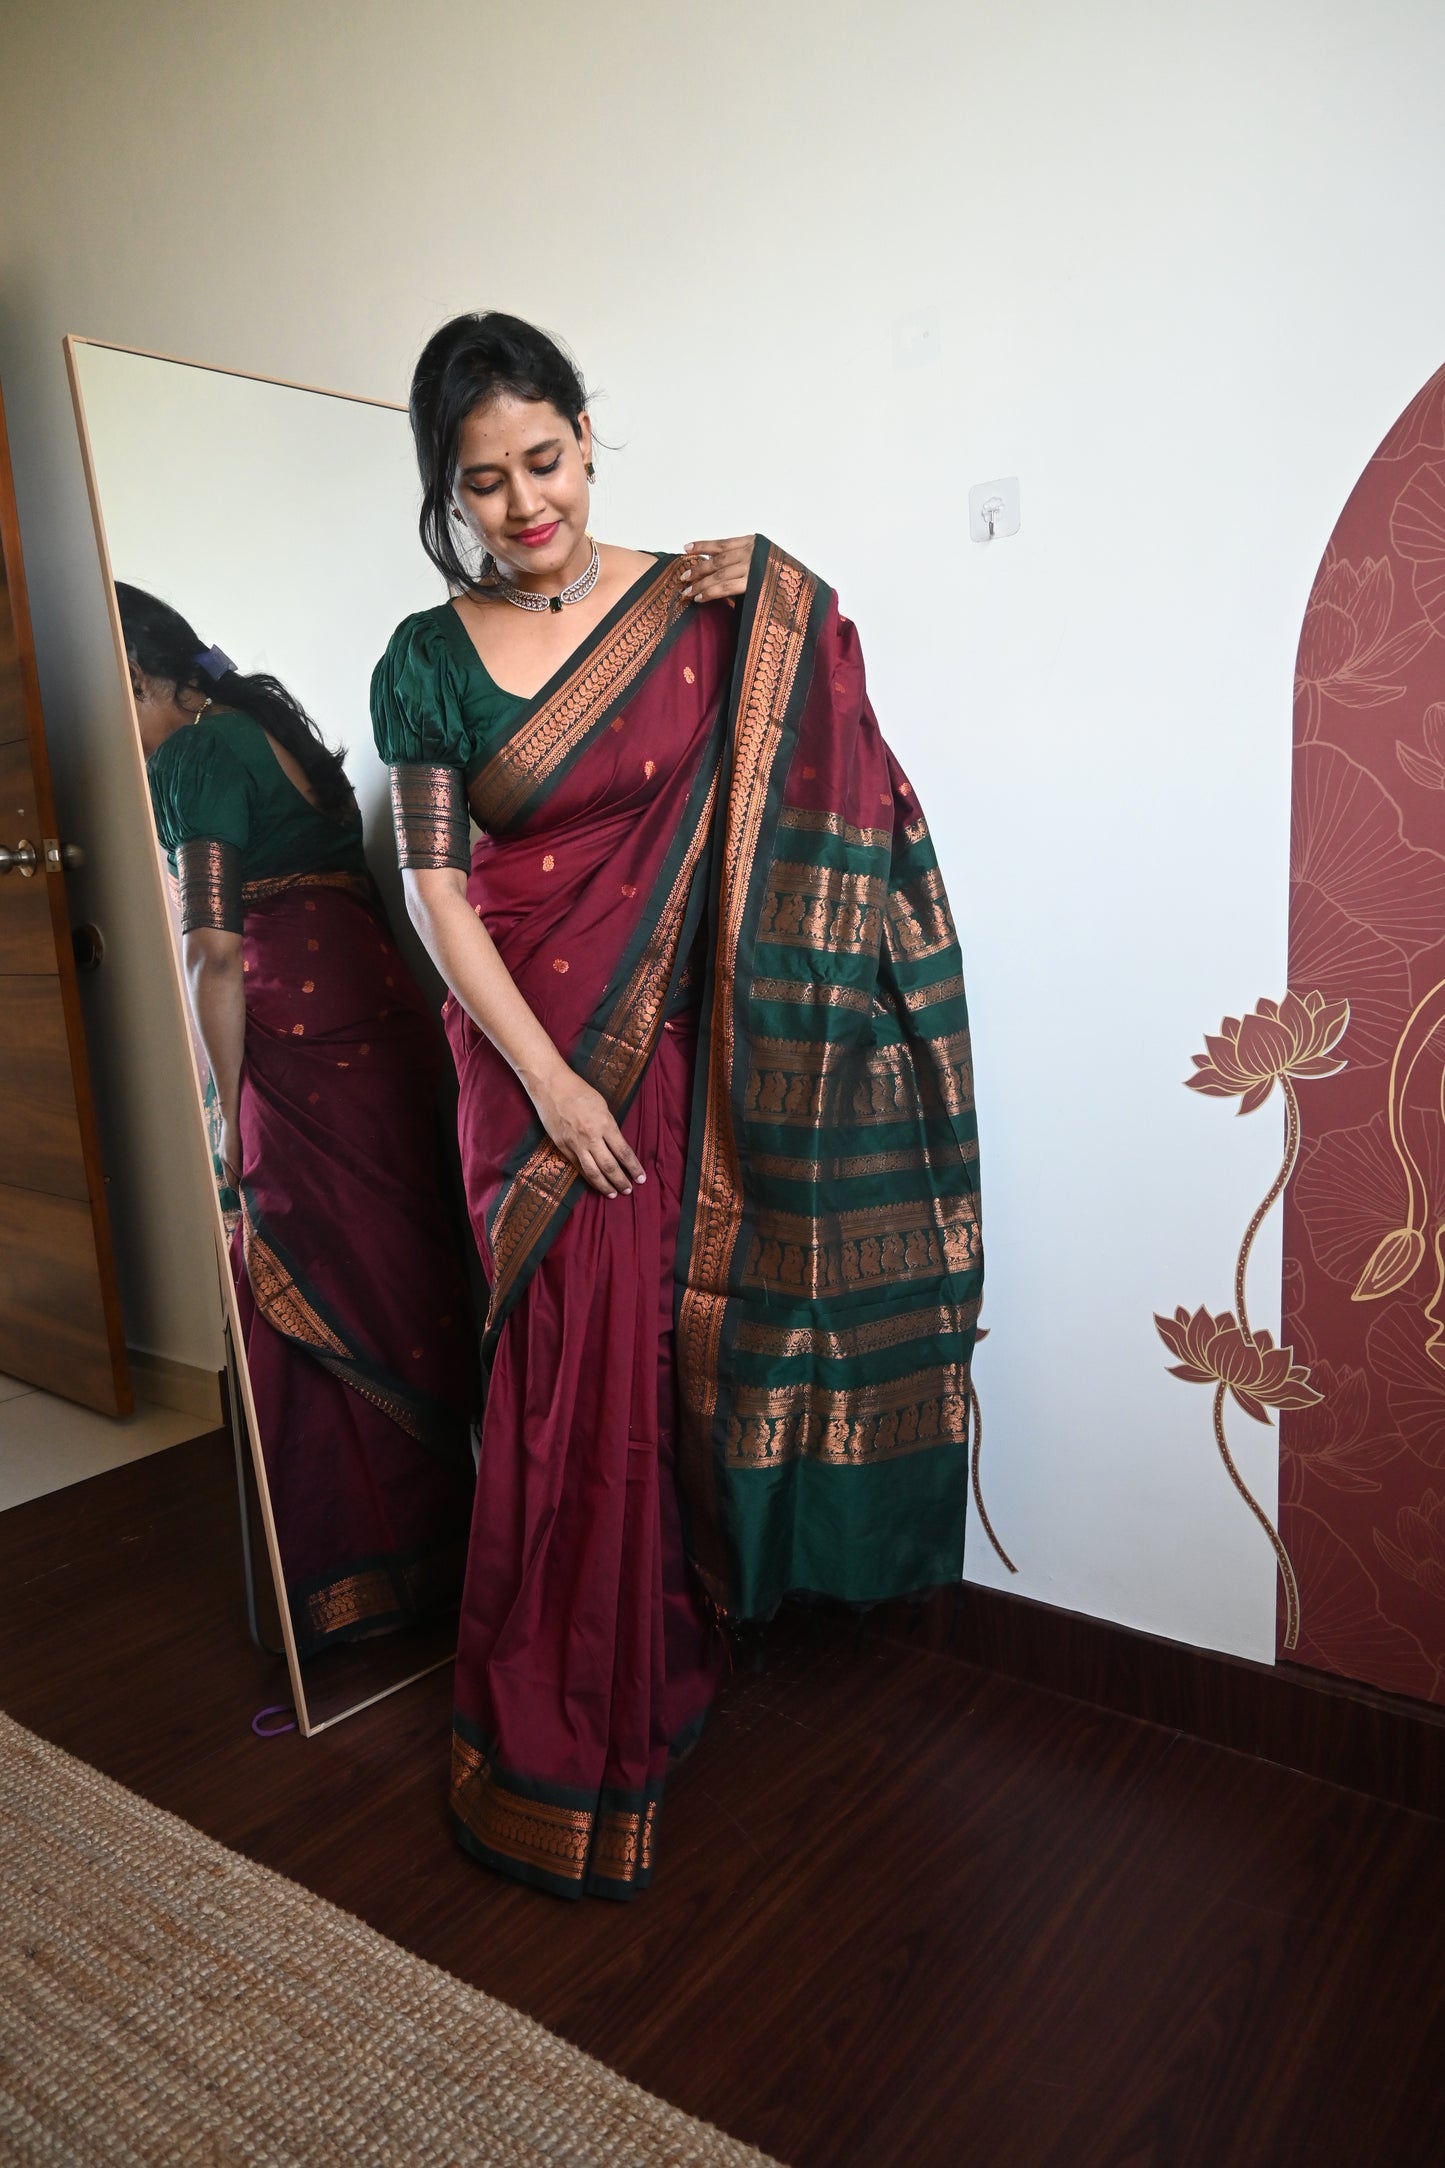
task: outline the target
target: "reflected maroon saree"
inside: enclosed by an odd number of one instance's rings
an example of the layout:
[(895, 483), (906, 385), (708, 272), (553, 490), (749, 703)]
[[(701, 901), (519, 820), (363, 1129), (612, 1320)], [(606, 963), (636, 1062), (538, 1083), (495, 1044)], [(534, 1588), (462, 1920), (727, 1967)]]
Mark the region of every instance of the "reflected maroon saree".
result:
[[(718, 1664), (703, 1616), (765, 1616), (792, 1590), (864, 1603), (957, 1579), (962, 1569), (969, 1364), (982, 1275), (967, 1023), (957, 945), (925, 823), (868, 707), (857, 639), (815, 577), (760, 537), (743, 607), (687, 605), (670, 560), (644, 575), (552, 682), (497, 732), (467, 786), (481, 828), (467, 892), (528, 1003), (577, 1069), (606, 1094), (649, 1180), (614, 1201), (590, 1191), (541, 1130), (521, 1085), (453, 1000), (446, 1015), (460, 1080), (460, 1135), (471, 1213), (492, 1289), (485, 1344), (490, 1375), (457, 1668), (452, 1807), (462, 1845), (506, 1872), (564, 1894), (630, 1895), (650, 1879), (657, 1811), (670, 1754), (701, 1724)], [(443, 803), (445, 772), (399, 769), (398, 801)]]
[(361, 878), (333, 872), (248, 883), (243, 890), (246, 1035), (239, 1113), (243, 1153), (241, 1219), (231, 1242), (246, 1353), (298, 1651), (443, 1615), (458, 1604), (474, 1481), (470, 1442), (474, 1323), (457, 1234), (442, 1202), (436, 1107), (442, 1049), (430, 1014)]

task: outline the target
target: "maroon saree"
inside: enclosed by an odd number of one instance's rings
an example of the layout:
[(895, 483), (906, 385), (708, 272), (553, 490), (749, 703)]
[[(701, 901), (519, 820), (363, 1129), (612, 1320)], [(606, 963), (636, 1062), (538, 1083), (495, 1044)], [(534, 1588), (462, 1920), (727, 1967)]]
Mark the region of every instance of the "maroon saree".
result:
[(241, 1218), (231, 1245), (245, 1345), (297, 1650), (443, 1615), (458, 1602), (474, 1483), (470, 1444), (474, 1325), (457, 1235), (442, 1201), (435, 1098), (445, 1049), (364, 882), (340, 872), (249, 883), (243, 891), (246, 1036), (239, 1114), (242, 1145)]
[[(962, 1566), (969, 1361), (982, 1281), (971, 1078), (958, 949), (925, 823), (868, 707), (857, 640), (822, 583), (760, 537), (744, 605), (689, 606), (669, 560), (644, 575), (547, 688), (506, 721), (469, 769), (469, 807), (483, 831), (467, 890), (527, 1003), (574, 1066), (606, 1095), (648, 1178), (625, 1199), (593, 1193), (542, 1132), (522, 1086), (453, 999), (445, 1010), (460, 1083), (459, 1131), (472, 1220), (491, 1288), (484, 1352), (490, 1372), (457, 1665), (452, 1805), (460, 1843), (502, 1871), (565, 1895), (629, 1896), (648, 1882), (666, 1766), (706, 1715), (720, 1656), (706, 1616), (767, 1616), (790, 1590), (866, 1602), (958, 1578)], [(448, 769), (395, 769), (404, 863), (446, 864)], [(436, 850), (407, 860), (408, 805)]]

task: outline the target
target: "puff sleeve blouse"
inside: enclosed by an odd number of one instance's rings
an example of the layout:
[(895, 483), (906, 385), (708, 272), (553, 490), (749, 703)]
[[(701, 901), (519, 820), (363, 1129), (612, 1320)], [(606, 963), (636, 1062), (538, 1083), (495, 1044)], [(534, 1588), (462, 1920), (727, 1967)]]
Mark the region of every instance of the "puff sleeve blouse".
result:
[(370, 692), (373, 729), (378, 755), (390, 767), (399, 864), (404, 867), (469, 866), (470, 856), (466, 785), (482, 766), (499, 728), (528, 702), (497, 687), (484, 668), (454, 607), (448, 602), (409, 616), (398, 626), (373, 673)]

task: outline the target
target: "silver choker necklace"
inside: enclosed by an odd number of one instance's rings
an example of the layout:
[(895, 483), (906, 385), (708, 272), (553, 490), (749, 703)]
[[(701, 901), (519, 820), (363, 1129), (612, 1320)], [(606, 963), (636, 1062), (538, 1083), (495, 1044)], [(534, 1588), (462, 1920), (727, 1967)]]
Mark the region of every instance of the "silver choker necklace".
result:
[(544, 612), (560, 612), (563, 606), (582, 601), (594, 589), (599, 575), (600, 561), (597, 545), (594, 540), (589, 565), (577, 579), (552, 596), (519, 588), (505, 580), (499, 581), (496, 591), (500, 598), (521, 609)]

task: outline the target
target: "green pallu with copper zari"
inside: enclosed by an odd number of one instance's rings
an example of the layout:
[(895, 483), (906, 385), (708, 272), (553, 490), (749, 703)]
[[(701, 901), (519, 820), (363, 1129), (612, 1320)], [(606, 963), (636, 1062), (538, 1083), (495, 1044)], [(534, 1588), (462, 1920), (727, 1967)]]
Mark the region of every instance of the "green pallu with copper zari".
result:
[(736, 1618), (766, 1616), (791, 1592), (867, 1604), (960, 1579), (968, 1478), (969, 1371), (982, 1287), (977, 1138), (966, 1006), (958, 942), (925, 818), (871, 711), (857, 636), (830, 591), (802, 566), (759, 536), (738, 632), (711, 857), (705, 976), (687, 1183), (676, 1265), (681, 1477), (693, 1560), (718, 1610)]

